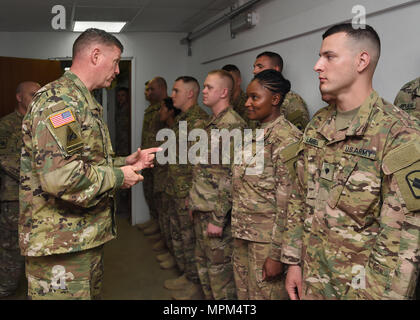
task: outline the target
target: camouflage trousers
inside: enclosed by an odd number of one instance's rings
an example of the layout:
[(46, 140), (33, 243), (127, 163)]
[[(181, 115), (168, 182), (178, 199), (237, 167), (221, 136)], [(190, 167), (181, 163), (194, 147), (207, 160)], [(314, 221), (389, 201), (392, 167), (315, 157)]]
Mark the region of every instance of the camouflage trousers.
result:
[(173, 255), (173, 246), (172, 242), (170, 225), (169, 208), (170, 199), (166, 192), (158, 192), (154, 194), (155, 206), (157, 210), (158, 214), (158, 218), (161, 235), (164, 240), (166, 246), (171, 254)]
[(158, 215), (153, 198), (153, 173), (152, 169), (144, 169), (141, 174), (143, 175), (144, 179), (142, 183), (143, 187), (143, 191), (145, 198), (147, 204), (149, 209), (150, 215), (152, 219), (158, 219)]
[(19, 207), (19, 202), (17, 201), (0, 202), (0, 297), (14, 294), (18, 287), (20, 279), (24, 271), (24, 257), (20, 255), (20, 250), (18, 240), (18, 229)]
[(206, 300), (232, 300), (236, 299), (236, 289), (234, 280), (232, 256), (233, 246), (233, 241), (230, 222), (225, 226), (221, 238), (207, 236), (207, 227), (210, 220), (210, 213), (194, 211), (194, 226), (196, 238), (195, 255), (200, 281)]
[(233, 247), (233, 264), (234, 274), (237, 291), (238, 299), (243, 300), (288, 300), (288, 295), (285, 286), (285, 278), (284, 276), (277, 280), (271, 281), (262, 281), (262, 268), (265, 261), (269, 254), (271, 243), (259, 243), (236, 238), (234, 238)]
[(39, 257), (26, 257), (26, 274), (28, 281), (28, 298), (34, 300), (93, 300), (97, 300), (101, 299), (101, 291), (103, 275), (103, 244), (101, 246), (79, 252)]
[(184, 272), (189, 280), (199, 284), (199, 280), (194, 251), (195, 249), (195, 236), (193, 222), (190, 220), (185, 202), (186, 198), (171, 198), (169, 205), (169, 212), (171, 236), (174, 256), (180, 271)]

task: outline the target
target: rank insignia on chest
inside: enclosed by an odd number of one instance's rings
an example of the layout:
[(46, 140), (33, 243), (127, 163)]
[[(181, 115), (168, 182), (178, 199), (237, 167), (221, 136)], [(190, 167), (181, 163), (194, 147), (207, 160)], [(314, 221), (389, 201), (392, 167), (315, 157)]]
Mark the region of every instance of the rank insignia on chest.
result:
[(414, 171), (412, 171), (406, 175), (406, 180), (411, 191), (413, 195), (416, 199), (420, 199), (420, 171), (418, 170)]
[(51, 116), (49, 118), (51, 122), (51, 123), (55, 129), (75, 121), (75, 119), (72, 113), (69, 109), (66, 109), (59, 113)]
[(332, 181), (333, 179), (335, 167), (333, 164), (330, 164), (326, 162), (324, 162), (322, 168), (321, 174), (321, 178), (325, 179), (329, 181)]

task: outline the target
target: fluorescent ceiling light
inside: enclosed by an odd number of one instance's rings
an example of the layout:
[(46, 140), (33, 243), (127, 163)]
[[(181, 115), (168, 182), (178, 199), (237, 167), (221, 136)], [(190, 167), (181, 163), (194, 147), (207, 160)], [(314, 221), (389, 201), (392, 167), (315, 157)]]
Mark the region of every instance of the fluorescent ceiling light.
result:
[(124, 26), (125, 26), (126, 22), (96, 21), (75, 21), (73, 31), (76, 32), (84, 32), (86, 29), (91, 28), (95, 28), (104, 30), (111, 33), (119, 33)]

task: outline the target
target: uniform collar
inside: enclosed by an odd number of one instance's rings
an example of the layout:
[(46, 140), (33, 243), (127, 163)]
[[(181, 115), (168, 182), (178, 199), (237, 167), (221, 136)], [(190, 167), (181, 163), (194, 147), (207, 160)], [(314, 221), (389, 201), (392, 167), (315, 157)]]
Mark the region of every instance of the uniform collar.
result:
[(147, 113), (159, 110), (160, 108), (160, 103), (158, 102), (159, 103), (151, 104), (145, 109), (145, 113)]
[(273, 129), (282, 119), (283, 118), (284, 120), (284, 117), (281, 113), (278, 117), (270, 121), (265, 123), (261, 123), (259, 130), (260, 129), (264, 129), (264, 139), (267, 139), (270, 135)]
[(16, 115), (18, 118), (18, 119), (23, 120), (23, 119), (25, 115), (23, 115), (19, 112), (18, 111), (16, 108), (14, 111)]
[(66, 71), (63, 76), (72, 81), (73, 81), (78, 88), (83, 94), (84, 96), (87, 100), (88, 104), (91, 109), (97, 109), (99, 104), (96, 101), (92, 96), (91, 93), (77, 75), (70, 71)]
[(316, 131), (330, 141), (343, 140), (347, 136), (363, 136), (368, 126), (368, 121), (375, 105), (382, 104), (382, 102), (377, 92), (373, 91), (365, 100), (360, 107), (358, 113), (354, 117), (346, 131), (341, 131), (337, 132), (336, 129), (335, 121), (337, 113), (337, 109), (335, 105), (328, 106), (329, 109), (324, 124)]
[(223, 110), (216, 116), (215, 117), (214, 113), (209, 121), (208, 125), (215, 124), (219, 123), (219, 122), (224, 116), (224, 115), (233, 110), (233, 108), (232, 106), (228, 106), (227, 108)]
[(184, 112), (182, 112), (175, 118), (175, 122), (178, 122), (183, 120), (184, 119), (185, 119), (191, 114), (195, 112), (196, 112), (199, 107), (198, 104), (194, 104), (194, 105), (189, 108), (189, 109)]

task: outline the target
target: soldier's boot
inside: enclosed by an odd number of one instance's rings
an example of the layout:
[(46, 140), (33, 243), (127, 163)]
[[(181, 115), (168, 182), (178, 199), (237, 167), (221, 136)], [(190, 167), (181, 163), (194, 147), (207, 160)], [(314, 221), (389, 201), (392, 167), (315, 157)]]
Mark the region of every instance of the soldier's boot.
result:
[(148, 240), (149, 240), (154, 243), (155, 242), (159, 241), (161, 238), (161, 234), (159, 233), (155, 233), (157, 234), (154, 234), (146, 236)]
[(157, 261), (162, 262), (166, 260), (167, 260), (172, 257), (170, 253), (169, 252), (165, 252), (165, 253), (160, 254), (156, 256)]
[(153, 250), (156, 251), (162, 251), (166, 250), (166, 246), (164, 241), (165, 240), (161, 239), (160, 240), (156, 242), (153, 246)]
[(181, 289), (187, 286), (190, 282), (187, 278), (185, 274), (182, 274), (181, 276), (175, 279), (170, 279), (165, 281), (164, 283), (164, 287), (167, 289), (172, 290), (176, 290)]
[(158, 224), (153, 224), (147, 228), (143, 230), (144, 235), (152, 235), (158, 233), (160, 233), (160, 229)]
[(154, 220), (156, 219), (151, 219), (143, 223), (141, 223), (136, 225), (137, 229), (141, 230), (141, 231), (151, 226), (152, 225), (158, 223)]
[(193, 284), (191, 285), (190, 285), (186, 288), (181, 290), (177, 290), (173, 291), (172, 295), (172, 299), (177, 300), (202, 300), (204, 299), (204, 295), (200, 284), (191, 283)]
[(165, 270), (171, 269), (176, 267), (176, 262), (175, 260), (171, 255), (167, 260), (163, 261), (160, 263), (160, 267)]

